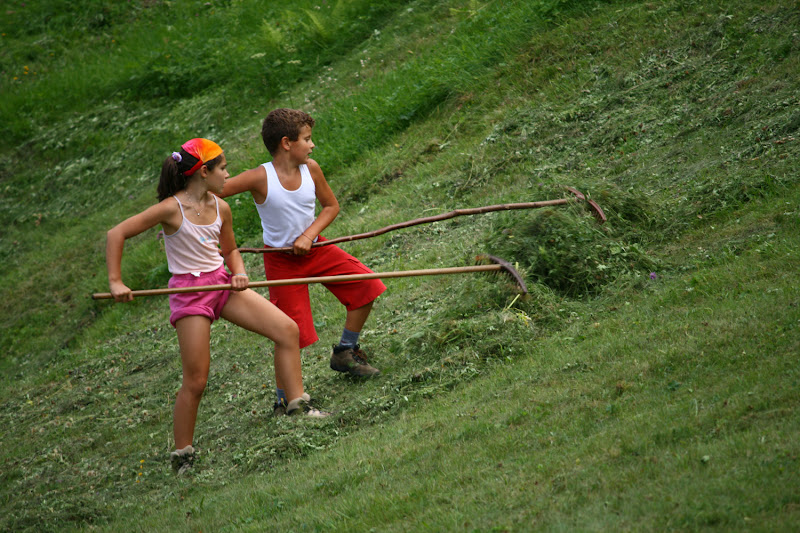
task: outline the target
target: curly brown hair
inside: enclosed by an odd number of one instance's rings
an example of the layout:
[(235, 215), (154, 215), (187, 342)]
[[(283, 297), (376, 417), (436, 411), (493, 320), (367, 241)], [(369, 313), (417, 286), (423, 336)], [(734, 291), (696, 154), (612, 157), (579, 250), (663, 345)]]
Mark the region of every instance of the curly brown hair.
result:
[(282, 108), (273, 110), (267, 115), (262, 124), (262, 138), (265, 146), (272, 156), (275, 154), (282, 138), (286, 137), (293, 141), (297, 141), (301, 128), (306, 125), (313, 129), (315, 121), (311, 116), (300, 110)]

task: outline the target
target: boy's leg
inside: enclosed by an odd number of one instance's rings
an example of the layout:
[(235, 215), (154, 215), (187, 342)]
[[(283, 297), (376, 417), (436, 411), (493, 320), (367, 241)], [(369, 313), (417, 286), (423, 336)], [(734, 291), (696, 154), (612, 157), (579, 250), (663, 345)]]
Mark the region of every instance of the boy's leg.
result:
[(228, 301), (222, 311), (221, 317), (248, 330), (261, 335), (270, 339), (275, 343), (275, 371), (277, 384), (284, 390), (288, 398), (293, 399), (301, 397), (303, 393), (302, 375), (298, 337), (298, 328), (294, 321), (267, 300), (252, 290), (248, 289), (240, 292), (232, 292)]
[(370, 303), (356, 309), (348, 310), (346, 317), (345, 324), (338, 347), (352, 347), (357, 345), (362, 328), (367, 319), (372, 308), (372, 301)]
[(299, 341), (301, 349), (313, 344), (319, 339), (314, 324), (308, 285), (287, 285), (269, 287), (269, 301), (296, 323), (299, 329)]
[[(334, 294), (347, 311), (344, 328), (339, 344), (334, 346), (329, 366), (334, 370), (361, 377), (377, 376), (380, 371), (368, 363), (365, 355), (358, 345), (358, 340), (363, 327), (371, 312), (375, 299), (386, 290), (385, 285), (377, 279), (325, 284), (323, 285)], [(373, 272), (354, 257), (334, 245), (316, 249), (319, 254), (318, 264), (324, 265), (325, 270), (316, 274), (322, 276), (370, 273)]]
[[(335, 246), (326, 246), (313, 249), (311, 253), (302, 257), (279, 254), (263, 254), (266, 279), (280, 279), (366, 273), (372, 272), (356, 258)], [(342, 341), (347, 344), (348, 339), (357, 339), (370, 312), (374, 301), (387, 288), (379, 279), (349, 282), (324, 284), (348, 310)], [(300, 347), (305, 347), (318, 340), (311, 313), (308, 285), (270, 286), (270, 301), (295, 320), (300, 328)], [(359, 376), (375, 375), (380, 372), (366, 363), (362, 352), (358, 350), (357, 342), (335, 347), (331, 360), (331, 369)]]
[(380, 371), (368, 363), (366, 355), (360, 348), (358, 342), (361, 330), (373, 306), (373, 301), (367, 304), (347, 311), (344, 329), (339, 344), (334, 345), (330, 363), (332, 369), (341, 372), (345, 372), (358, 377), (369, 377), (378, 375)]
[[(269, 301), (285, 313), (298, 325), (301, 349), (315, 343), (318, 339), (313, 320), (308, 285), (287, 285), (269, 287)], [(302, 277), (310, 277), (320, 275), (309, 269), (311, 263), (308, 257), (294, 256), (282, 253), (264, 253), (264, 262), (266, 280), (288, 279)]]
[(210, 363), (210, 319), (204, 316), (192, 315), (180, 319), (175, 323), (180, 349), (183, 373), (182, 384), (177, 396), (174, 409), (174, 436), (176, 449), (180, 450), (192, 444), (193, 436), (199, 403), (207, 383)]
[[(351, 332), (360, 333), (373, 307), (373, 301), (359, 308), (347, 311), (345, 323), (345, 329)], [(351, 344), (357, 344), (357, 338), (355, 342)]]

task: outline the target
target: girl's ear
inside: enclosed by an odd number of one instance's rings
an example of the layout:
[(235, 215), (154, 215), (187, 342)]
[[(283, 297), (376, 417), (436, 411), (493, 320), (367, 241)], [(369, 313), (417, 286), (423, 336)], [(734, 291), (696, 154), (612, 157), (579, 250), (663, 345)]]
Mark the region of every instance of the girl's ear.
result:
[(204, 163), (196, 173), (199, 174), (200, 177), (204, 179), (209, 175), (209, 171), (207, 166)]

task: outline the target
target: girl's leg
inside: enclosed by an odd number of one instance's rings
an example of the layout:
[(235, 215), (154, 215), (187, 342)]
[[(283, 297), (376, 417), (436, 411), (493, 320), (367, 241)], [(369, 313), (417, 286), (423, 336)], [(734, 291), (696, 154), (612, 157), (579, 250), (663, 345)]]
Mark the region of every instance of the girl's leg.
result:
[(175, 324), (177, 332), (181, 355), (183, 372), (182, 384), (176, 399), (174, 411), (174, 429), (175, 447), (179, 450), (192, 443), (198, 407), (207, 383), (210, 363), (210, 319), (204, 316), (195, 315), (179, 319)]
[(304, 393), (302, 378), (299, 343), (299, 332), (297, 324), (270, 302), (252, 290), (247, 289), (240, 292), (232, 292), (221, 314), (223, 318), (243, 328), (271, 339), (275, 344), (275, 370), (277, 386), (285, 391), (288, 400), (299, 398)]

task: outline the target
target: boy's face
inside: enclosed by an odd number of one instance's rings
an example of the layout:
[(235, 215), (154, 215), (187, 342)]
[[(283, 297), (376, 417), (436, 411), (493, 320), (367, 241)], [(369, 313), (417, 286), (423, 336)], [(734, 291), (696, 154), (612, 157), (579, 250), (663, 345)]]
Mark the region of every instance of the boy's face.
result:
[(305, 124), (301, 129), (296, 141), (289, 140), (289, 153), (293, 160), (297, 162), (297, 164), (306, 164), (315, 146), (311, 139), (312, 133), (312, 128)]

